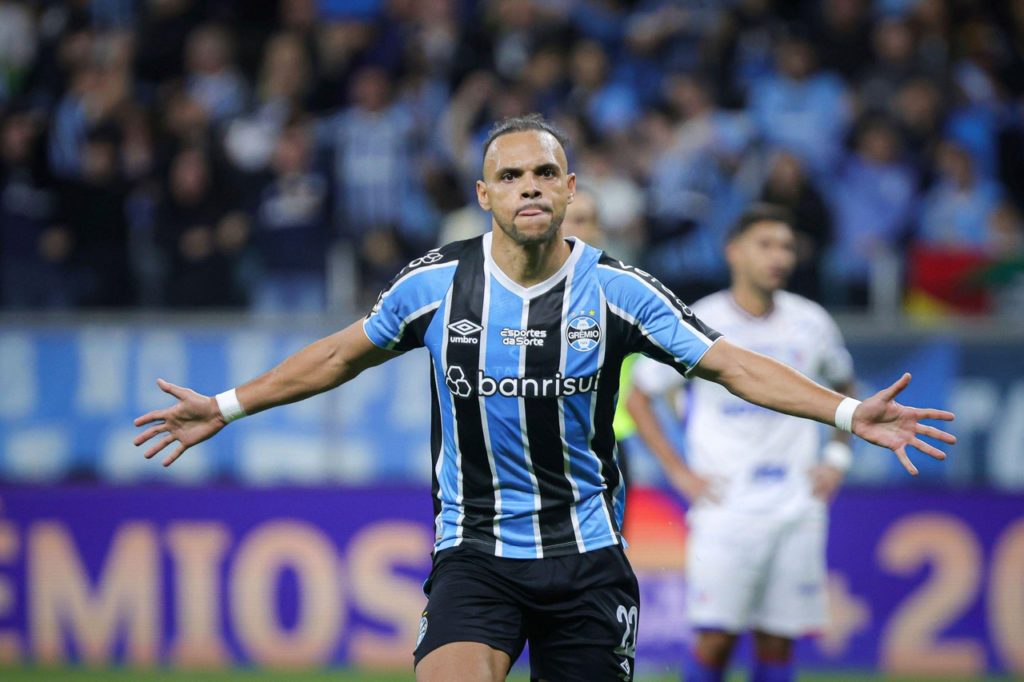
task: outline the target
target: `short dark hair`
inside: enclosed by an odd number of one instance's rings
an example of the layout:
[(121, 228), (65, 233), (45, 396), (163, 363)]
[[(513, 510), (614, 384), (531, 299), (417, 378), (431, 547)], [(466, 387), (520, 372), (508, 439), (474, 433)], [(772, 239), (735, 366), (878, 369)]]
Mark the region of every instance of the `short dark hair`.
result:
[(755, 225), (762, 222), (781, 222), (794, 230), (794, 222), (792, 214), (788, 209), (777, 204), (765, 203), (755, 203), (748, 207), (728, 232), (726, 240), (731, 241), (739, 237)]
[(497, 138), (506, 134), (529, 131), (541, 131), (552, 135), (566, 152), (568, 148), (568, 136), (556, 126), (548, 122), (540, 113), (532, 113), (526, 115), (506, 118), (495, 123), (490, 130), (482, 151), (482, 158), (485, 158), (488, 150), (491, 145)]

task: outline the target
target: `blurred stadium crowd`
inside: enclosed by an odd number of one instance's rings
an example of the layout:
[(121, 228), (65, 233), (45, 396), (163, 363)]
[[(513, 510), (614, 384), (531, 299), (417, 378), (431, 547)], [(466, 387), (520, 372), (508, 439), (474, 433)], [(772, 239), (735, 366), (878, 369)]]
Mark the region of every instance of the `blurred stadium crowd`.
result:
[(102, 307), (246, 308), (257, 311), (321, 311), (335, 299), (364, 302), (410, 258), (440, 243), (476, 234), (490, 226), (474, 200), (482, 140), (493, 119), (538, 110), (566, 129), (575, 142), (569, 156), (582, 184), (595, 194), (610, 253), (644, 266), (691, 300), (728, 282), (720, 249), (725, 228), (752, 199), (766, 199), (791, 207), (800, 233), (800, 266), (792, 288), (834, 308), (863, 308), (885, 294), (924, 309), (1018, 312), (1024, 309), (1024, 0), (334, 0), (0, 0), (0, 302), (8, 310)]

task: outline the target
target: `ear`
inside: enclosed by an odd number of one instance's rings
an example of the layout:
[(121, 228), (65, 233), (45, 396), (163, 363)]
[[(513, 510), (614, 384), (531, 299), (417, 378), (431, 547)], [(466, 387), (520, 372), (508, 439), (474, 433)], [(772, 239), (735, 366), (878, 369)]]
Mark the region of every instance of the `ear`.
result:
[(567, 177), (567, 187), (569, 192), (568, 201), (567, 203), (572, 203), (574, 199), (576, 190), (576, 173), (569, 173)]
[(487, 211), (491, 211), (491, 204), (487, 189), (486, 183), (479, 179), (476, 183), (476, 191), (478, 203), (483, 210)]
[(737, 249), (738, 248), (736, 239), (731, 239), (727, 241), (724, 249), (724, 253), (727, 263), (732, 264), (736, 257)]

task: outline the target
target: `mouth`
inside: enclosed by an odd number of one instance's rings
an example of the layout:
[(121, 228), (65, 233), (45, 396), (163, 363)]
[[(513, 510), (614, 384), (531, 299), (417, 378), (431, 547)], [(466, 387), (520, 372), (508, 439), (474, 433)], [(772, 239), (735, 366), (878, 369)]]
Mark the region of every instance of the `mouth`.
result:
[(528, 206), (518, 210), (516, 214), (518, 216), (532, 217), (541, 215), (548, 212), (548, 208), (533, 206)]

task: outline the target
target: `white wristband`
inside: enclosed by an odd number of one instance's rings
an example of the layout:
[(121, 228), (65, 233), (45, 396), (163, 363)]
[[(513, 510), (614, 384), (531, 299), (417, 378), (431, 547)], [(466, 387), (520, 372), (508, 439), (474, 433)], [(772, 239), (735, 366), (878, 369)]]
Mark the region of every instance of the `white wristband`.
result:
[(853, 415), (856, 409), (861, 403), (861, 401), (848, 397), (841, 401), (836, 410), (834, 421), (837, 429), (847, 432), (851, 432)]
[(223, 418), (228, 423), (246, 416), (246, 412), (241, 405), (237, 397), (235, 388), (231, 390), (217, 394), (215, 398)]
[(822, 458), (824, 463), (842, 472), (846, 472), (850, 467), (852, 463), (852, 451), (849, 445), (843, 442), (833, 440), (828, 442), (823, 449)]

